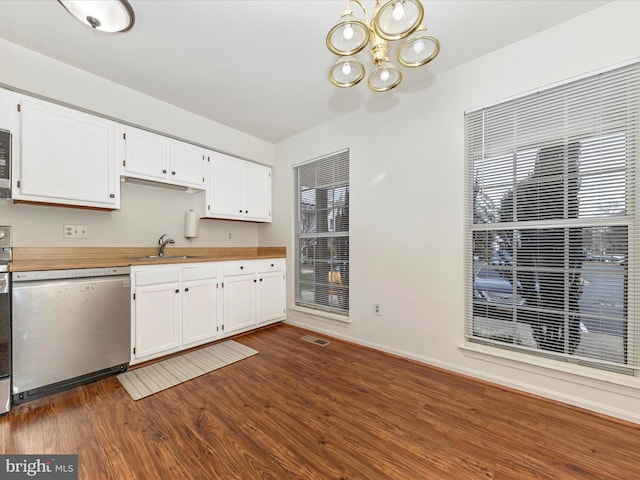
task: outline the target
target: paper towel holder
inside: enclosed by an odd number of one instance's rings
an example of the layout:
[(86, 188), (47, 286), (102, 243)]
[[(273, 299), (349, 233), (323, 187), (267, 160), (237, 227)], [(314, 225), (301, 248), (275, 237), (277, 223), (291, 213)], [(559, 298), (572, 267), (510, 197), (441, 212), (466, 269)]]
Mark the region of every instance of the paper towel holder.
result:
[(198, 212), (194, 209), (190, 209), (186, 212), (185, 216), (184, 235), (187, 239), (191, 240), (194, 238), (198, 237), (199, 231), (199, 216)]

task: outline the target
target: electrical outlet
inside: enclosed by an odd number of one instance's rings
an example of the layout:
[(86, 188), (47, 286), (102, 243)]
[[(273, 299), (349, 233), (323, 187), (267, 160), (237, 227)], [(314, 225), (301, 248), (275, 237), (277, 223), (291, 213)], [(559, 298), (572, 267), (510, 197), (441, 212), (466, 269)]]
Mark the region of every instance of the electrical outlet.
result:
[(383, 315), (382, 314), (382, 304), (379, 302), (373, 302), (373, 314), (379, 316)]
[(63, 236), (65, 239), (82, 238), (88, 238), (88, 230), (87, 226), (83, 225), (77, 225), (65, 224), (63, 230)]

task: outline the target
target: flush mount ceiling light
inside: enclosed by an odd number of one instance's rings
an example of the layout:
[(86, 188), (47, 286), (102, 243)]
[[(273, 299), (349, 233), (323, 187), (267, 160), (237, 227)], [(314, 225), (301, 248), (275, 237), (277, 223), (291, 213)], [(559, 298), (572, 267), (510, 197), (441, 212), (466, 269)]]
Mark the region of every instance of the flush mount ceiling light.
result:
[(112, 33), (123, 32), (131, 29), (135, 21), (135, 16), (132, 8), (127, 0), (58, 0), (71, 14), (83, 23), (95, 29), (103, 32)]
[[(375, 68), (368, 78), (368, 85), (371, 90), (378, 92), (387, 91), (397, 86), (402, 80), (402, 72), (387, 58), (390, 42), (404, 40), (395, 46), (398, 62), (405, 67), (416, 67), (424, 65), (434, 59), (439, 54), (440, 44), (436, 38), (428, 34), (422, 22), (424, 15), (424, 9), (420, 0), (389, 0), (381, 4), (380, 0), (376, 0), (372, 21), (368, 17), (367, 12), (360, 0), (348, 0), (339, 22), (327, 33), (326, 44), (329, 50), (340, 57), (335, 65), (330, 69), (329, 78), (334, 85), (343, 88), (351, 87), (359, 83), (365, 77), (365, 66), (355, 55), (366, 53), (365, 47), (369, 46)], [(364, 20), (357, 18), (351, 9), (351, 3), (358, 4), (364, 15)]]

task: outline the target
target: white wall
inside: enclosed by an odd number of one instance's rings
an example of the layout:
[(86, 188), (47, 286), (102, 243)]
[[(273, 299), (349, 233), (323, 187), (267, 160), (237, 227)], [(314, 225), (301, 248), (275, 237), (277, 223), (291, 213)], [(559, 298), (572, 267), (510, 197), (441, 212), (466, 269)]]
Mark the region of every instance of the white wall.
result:
[[(274, 173), (274, 224), (260, 228), (260, 244), (286, 245), (289, 253), (288, 296), (290, 308), (294, 299), (293, 242), (293, 165), (349, 146), (350, 150), (351, 217), (350, 325), (290, 310), (286, 321), (506, 385), (640, 423), (640, 381), (629, 386), (589, 377), (585, 370), (576, 369), (576, 374), (563, 373), (546, 366), (529, 366), (520, 362), (462, 350), (464, 294), (463, 236), (464, 152), (464, 111), (640, 56), (640, 30), (636, 26), (640, 13), (640, 1), (611, 3), (577, 18), (471, 62), (434, 79), (421, 90), (399, 88), (390, 104), (366, 105), (360, 110), (276, 144), (277, 163)], [(372, 301), (382, 302), (383, 316), (372, 316)], [(446, 55), (446, 44), (440, 55)]]
[[(179, 246), (258, 246), (258, 224), (215, 220), (201, 221), (200, 237), (190, 242), (183, 237), (184, 214), (196, 204), (193, 195), (163, 188), (125, 184), (122, 187), (121, 211), (108, 212), (30, 205), (14, 205), (6, 201), (0, 201), (0, 224), (13, 225), (15, 246), (153, 246), (161, 233), (168, 233)], [(130, 124), (136, 125), (264, 164), (273, 165), (275, 161), (275, 149), (274, 145), (186, 111), (174, 106), (0, 39), (0, 58), (4, 59), (0, 73), (0, 86), (16, 89), (103, 115)], [(80, 224), (88, 226), (89, 238), (81, 240), (66, 240), (62, 238), (63, 224)]]

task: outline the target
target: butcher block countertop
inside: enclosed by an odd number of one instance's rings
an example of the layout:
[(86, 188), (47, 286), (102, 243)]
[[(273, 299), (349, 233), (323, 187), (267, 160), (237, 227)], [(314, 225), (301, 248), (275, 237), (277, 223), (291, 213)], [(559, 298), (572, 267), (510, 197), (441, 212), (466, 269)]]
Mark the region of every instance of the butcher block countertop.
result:
[(16, 272), (25, 271), (128, 266), (153, 265), (238, 260), (248, 260), (286, 257), (286, 247), (196, 247), (192, 248), (174, 247), (165, 248), (165, 256), (186, 256), (190, 258), (167, 258), (141, 259), (144, 257), (157, 254), (159, 248), (97, 247), (73, 248), (69, 247), (14, 247), (11, 271)]

